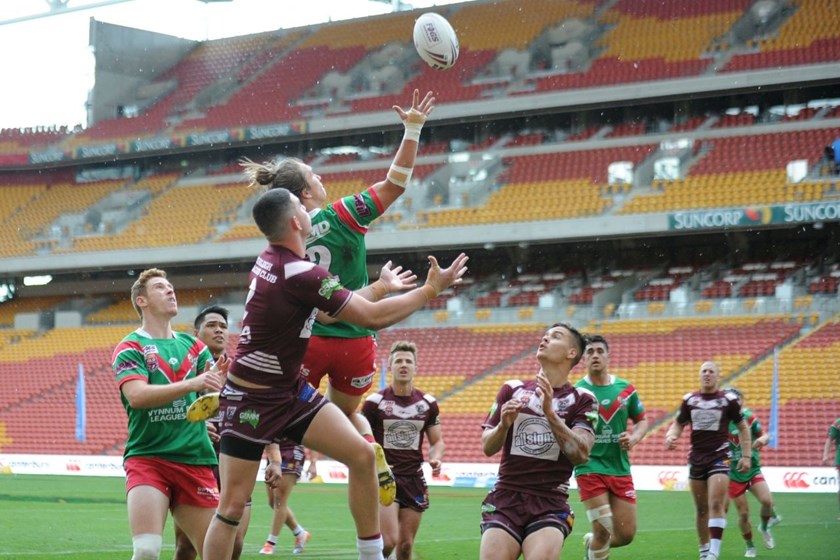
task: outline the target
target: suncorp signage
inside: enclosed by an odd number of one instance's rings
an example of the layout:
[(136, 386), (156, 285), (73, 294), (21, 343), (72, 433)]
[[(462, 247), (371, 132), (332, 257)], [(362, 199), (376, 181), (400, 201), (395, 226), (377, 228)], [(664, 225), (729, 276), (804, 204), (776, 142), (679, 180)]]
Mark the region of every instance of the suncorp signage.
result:
[(735, 228), (742, 229), (754, 226), (821, 222), (826, 221), (840, 221), (840, 202), (831, 202), (761, 206), (681, 212), (670, 214), (668, 218), (670, 230), (690, 230)]

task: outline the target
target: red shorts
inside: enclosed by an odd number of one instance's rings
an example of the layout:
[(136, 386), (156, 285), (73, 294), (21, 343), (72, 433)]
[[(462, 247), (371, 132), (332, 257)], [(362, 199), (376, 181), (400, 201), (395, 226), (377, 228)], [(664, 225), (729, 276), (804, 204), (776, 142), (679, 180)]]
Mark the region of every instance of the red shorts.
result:
[(746, 482), (739, 482), (732, 480), (729, 481), (728, 494), (730, 498), (736, 498), (742, 495), (756, 483), (765, 481), (763, 474), (759, 473)]
[(171, 508), (183, 504), (200, 507), (215, 508), (219, 503), (219, 492), (217, 482), (211, 466), (182, 464), (153, 457), (130, 457), (125, 460), (124, 467), (126, 474), (126, 492), (140, 485), (151, 486), (159, 490), (169, 498)]
[(576, 479), (579, 489), (579, 496), (581, 501), (585, 501), (605, 493), (609, 493), (621, 499), (630, 503), (636, 503), (637, 499), (632, 476), (617, 476), (594, 473), (588, 473), (577, 476)]
[(304, 359), (302, 371), (311, 385), (317, 388), (325, 374), (329, 376), (330, 385), (340, 392), (348, 395), (361, 396), (371, 387), (376, 370), (376, 343), (374, 337), (353, 338), (323, 337), (311, 336)]

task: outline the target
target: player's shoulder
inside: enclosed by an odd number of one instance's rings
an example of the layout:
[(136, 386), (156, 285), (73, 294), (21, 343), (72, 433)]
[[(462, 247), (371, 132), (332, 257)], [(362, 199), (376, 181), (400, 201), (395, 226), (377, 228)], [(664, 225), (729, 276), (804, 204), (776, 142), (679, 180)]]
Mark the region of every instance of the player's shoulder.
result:
[(586, 387), (582, 386), (574, 385), (573, 389), (575, 393), (578, 397), (582, 397), (591, 398), (592, 400), (597, 402), (597, 398), (593, 391)]
[(507, 380), (503, 385), (503, 387), (507, 387), (514, 390), (525, 386), (525, 384), (522, 380), (514, 379), (510, 379), (512, 380)]
[(437, 399), (431, 394), (420, 391), (421, 398), (430, 404), (436, 403)]
[(682, 398), (682, 400), (687, 402), (692, 397), (698, 394), (697, 392), (689, 392), (685, 394), (684, 394)]
[(383, 400), (384, 396), (384, 390), (370, 395), (366, 398), (366, 402), (370, 402), (374, 404), (378, 404)]
[[(723, 392), (723, 396), (730, 402), (735, 401), (737, 401), (738, 397), (734, 393), (728, 392)], [(742, 409), (745, 411), (748, 409)]]

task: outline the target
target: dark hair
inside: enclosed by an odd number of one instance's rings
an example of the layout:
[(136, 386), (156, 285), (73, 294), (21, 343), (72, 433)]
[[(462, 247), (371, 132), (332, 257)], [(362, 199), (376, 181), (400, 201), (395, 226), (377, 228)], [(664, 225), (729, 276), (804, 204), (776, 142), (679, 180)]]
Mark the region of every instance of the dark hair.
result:
[(294, 212), (293, 201), (288, 190), (283, 187), (269, 190), (262, 194), (254, 205), (252, 211), (252, 215), (256, 225), (268, 240), (277, 240), (284, 234), (287, 227), (285, 218), (290, 217)]
[(582, 357), (586, 342), (585, 337), (575, 328), (570, 324), (566, 322), (559, 322), (552, 325), (550, 328), (561, 327), (567, 329), (573, 336), (576, 342), (578, 352), (572, 364), (573, 367), (578, 364)]
[(606, 339), (603, 335), (597, 334), (593, 334), (591, 335), (587, 334), (584, 338), (586, 347), (591, 344), (598, 343), (605, 345), (604, 346), (608, 353), (609, 351), (609, 345)]
[(222, 316), (226, 323), (228, 322), (229, 311), (228, 309), (218, 305), (211, 305), (202, 309), (196, 317), (194, 321), (194, 327), (197, 331), (201, 326), (206, 316), (211, 313), (214, 313)]
[(250, 182), (249, 187), (260, 185), (267, 187), (268, 189), (283, 188), (298, 196), (309, 187), (302, 168), (303, 162), (296, 158), (286, 158), (272, 162), (258, 164), (247, 158), (242, 157), (239, 162)]

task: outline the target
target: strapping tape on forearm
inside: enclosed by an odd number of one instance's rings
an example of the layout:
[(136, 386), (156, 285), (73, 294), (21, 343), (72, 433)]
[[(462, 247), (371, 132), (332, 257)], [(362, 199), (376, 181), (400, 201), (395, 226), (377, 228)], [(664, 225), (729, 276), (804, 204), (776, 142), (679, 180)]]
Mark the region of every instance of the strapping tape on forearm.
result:
[(404, 125), (405, 128), (404, 139), (412, 140), (419, 143), (420, 134), (423, 126), (421, 123), (416, 123), (406, 122)]
[(406, 187), (410, 180), (413, 172), (413, 167), (402, 167), (392, 163), (387, 175), (388, 180), (394, 184), (404, 188)]

